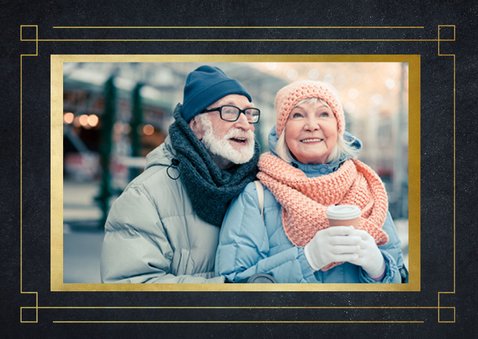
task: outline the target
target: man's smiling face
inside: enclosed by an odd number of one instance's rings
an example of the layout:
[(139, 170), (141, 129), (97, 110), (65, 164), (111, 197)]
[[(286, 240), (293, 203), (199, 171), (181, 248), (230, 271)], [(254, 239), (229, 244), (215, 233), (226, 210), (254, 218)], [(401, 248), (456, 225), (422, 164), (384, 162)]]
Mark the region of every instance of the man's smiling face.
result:
[[(202, 113), (195, 117), (189, 124), (196, 135), (204, 144), (213, 155), (220, 157), (235, 164), (241, 164), (247, 162), (252, 158), (254, 151), (254, 125), (249, 123), (245, 115), (241, 113), (236, 121), (232, 122), (221, 119), (219, 111), (212, 111), (214, 112)], [(223, 97), (206, 108), (209, 109), (226, 105), (232, 105), (242, 109), (254, 107), (245, 96), (234, 94)]]

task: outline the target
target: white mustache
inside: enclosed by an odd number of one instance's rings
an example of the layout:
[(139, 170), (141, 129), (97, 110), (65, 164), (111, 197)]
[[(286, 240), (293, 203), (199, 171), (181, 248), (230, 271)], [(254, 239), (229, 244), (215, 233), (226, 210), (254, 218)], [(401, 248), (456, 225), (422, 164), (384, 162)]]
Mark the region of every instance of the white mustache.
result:
[(250, 142), (254, 140), (254, 134), (251, 130), (245, 131), (244, 131), (240, 129), (236, 128), (231, 130), (224, 136), (224, 139), (239, 138), (243, 138), (247, 139), (248, 142)]

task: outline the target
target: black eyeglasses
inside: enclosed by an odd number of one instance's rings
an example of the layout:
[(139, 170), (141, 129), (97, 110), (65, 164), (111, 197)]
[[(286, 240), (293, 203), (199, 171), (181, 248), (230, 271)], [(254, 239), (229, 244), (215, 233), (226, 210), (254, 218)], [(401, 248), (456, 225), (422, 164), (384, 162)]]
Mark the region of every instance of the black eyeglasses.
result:
[(215, 111), (219, 111), (221, 119), (230, 122), (234, 122), (238, 120), (241, 113), (244, 113), (246, 117), (248, 122), (254, 124), (258, 122), (260, 118), (260, 110), (256, 108), (247, 108), (243, 110), (235, 106), (231, 105), (225, 105), (213, 108), (203, 111), (203, 113), (211, 112)]

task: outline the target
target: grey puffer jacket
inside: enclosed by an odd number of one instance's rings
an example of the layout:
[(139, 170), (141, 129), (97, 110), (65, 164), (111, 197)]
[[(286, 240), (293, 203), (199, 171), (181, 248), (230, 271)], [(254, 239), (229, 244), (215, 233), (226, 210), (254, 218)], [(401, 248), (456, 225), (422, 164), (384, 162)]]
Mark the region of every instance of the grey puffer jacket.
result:
[[(167, 175), (167, 165), (171, 164), (174, 151), (169, 138), (147, 156), (147, 165), (145, 171), (130, 183), (111, 208), (105, 227), (105, 234), (102, 251), (101, 264), (101, 279), (105, 283), (223, 283), (225, 278), (214, 276), (214, 262), (219, 233), (219, 228), (203, 221), (194, 212), (186, 191), (180, 179), (174, 180)], [(170, 174), (177, 175), (177, 170), (170, 168)]]

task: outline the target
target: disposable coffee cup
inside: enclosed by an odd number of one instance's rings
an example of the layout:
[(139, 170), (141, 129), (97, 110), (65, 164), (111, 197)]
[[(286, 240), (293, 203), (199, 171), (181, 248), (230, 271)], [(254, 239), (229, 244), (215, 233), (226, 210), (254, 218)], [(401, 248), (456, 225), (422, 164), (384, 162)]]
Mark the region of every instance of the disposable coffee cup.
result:
[(359, 226), (361, 211), (359, 207), (355, 205), (334, 205), (328, 207), (326, 211), (326, 215), (329, 221), (330, 226)]

